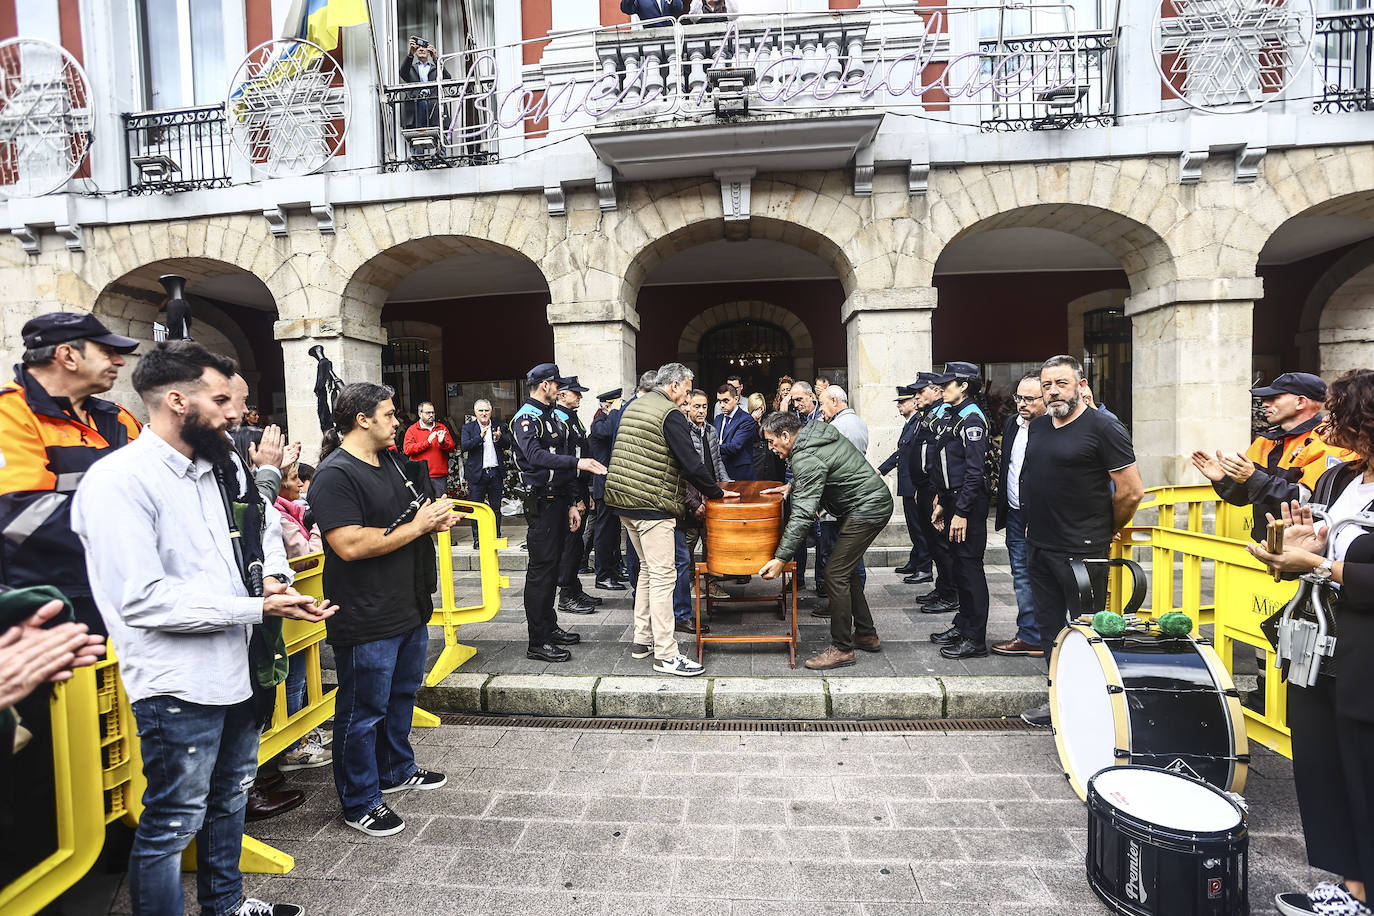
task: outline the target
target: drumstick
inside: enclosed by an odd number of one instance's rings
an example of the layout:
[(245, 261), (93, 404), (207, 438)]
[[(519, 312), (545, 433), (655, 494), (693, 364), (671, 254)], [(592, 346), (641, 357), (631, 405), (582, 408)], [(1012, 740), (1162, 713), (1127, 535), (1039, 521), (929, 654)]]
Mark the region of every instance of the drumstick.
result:
[[(1268, 526), (1266, 540), (1266, 550), (1272, 554), (1282, 554), (1284, 541), (1285, 520), (1272, 520)], [(1272, 573), (1275, 582), (1282, 582), (1282, 573), (1276, 569)]]

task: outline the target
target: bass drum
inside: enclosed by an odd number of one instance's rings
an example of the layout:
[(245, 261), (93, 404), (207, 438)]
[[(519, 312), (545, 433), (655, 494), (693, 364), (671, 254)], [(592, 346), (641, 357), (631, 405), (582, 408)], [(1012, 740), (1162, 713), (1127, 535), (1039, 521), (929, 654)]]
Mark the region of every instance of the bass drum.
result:
[(1172, 771), (1204, 781), (1226, 791), (1242, 793), (1247, 776), (1249, 757), (1242, 707), (1229, 675), (1213, 649), (1189, 637), (1169, 637), (1142, 631), (1104, 638), (1087, 626), (1072, 623), (1059, 633), (1051, 656), (1049, 697), (1056, 744), (1064, 773), (1076, 794), (1086, 801), (1088, 779), (1106, 767), (1136, 764)]

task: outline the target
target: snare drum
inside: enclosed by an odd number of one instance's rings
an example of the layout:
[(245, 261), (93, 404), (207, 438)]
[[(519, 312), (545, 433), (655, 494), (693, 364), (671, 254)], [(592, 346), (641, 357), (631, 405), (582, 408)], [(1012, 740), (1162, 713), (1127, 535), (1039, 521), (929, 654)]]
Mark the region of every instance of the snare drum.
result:
[(1212, 648), (1189, 637), (1167, 637), (1151, 632), (1129, 632), (1118, 637), (1102, 637), (1085, 625), (1071, 624), (1059, 634), (1051, 657), (1049, 698), (1057, 748), (1066, 777), (1079, 798), (1086, 799), (1086, 780), (1105, 767), (1138, 764), (1177, 772), (1203, 780), (1226, 791), (1243, 792), (1249, 759), (1242, 708), (1228, 673)]
[(1098, 896), (1118, 913), (1136, 916), (1233, 916), (1248, 914), (1248, 832), (1244, 810), (1223, 792), (1199, 780), (1148, 767), (1109, 767), (1089, 779), (1087, 794), (1089, 817), (1087, 864), (1088, 882)]

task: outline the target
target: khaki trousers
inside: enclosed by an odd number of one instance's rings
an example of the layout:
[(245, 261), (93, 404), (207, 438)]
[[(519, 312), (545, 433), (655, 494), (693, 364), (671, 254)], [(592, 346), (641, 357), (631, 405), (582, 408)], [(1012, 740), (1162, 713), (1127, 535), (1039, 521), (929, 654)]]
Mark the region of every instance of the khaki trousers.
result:
[(634, 608), (634, 643), (641, 645), (653, 645), (655, 660), (669, 660), (680, 654), (674, 633), (673, 592), (676, 580), (675, 543), (675, 519), (638, 519), (621, 516), (631, 544), (642, 562)]

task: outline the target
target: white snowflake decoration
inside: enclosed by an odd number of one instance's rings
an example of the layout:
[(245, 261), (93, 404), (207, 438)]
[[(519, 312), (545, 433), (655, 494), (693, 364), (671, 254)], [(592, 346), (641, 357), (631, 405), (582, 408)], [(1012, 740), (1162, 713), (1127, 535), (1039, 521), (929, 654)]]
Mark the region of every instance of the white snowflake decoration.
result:
[(17, 38), (0, 43), (0, 196), (11, 198), (39, 197), (61, 188), (85, 161), (92, 139), (88, 80), (79, 63), (61, 46), (37, 39)]
[[(1153, 32), (1156, 64), (1166, 85), (1182, 100), (1201, 111), (1225, 112), (1252, 110), (1279, 97), (1305, 66), (1313, 45), (1315, 18), (1311, 0), (1160, 0)], [(1165, 4), (1172, 8), (1174, 15), (1164, 15)]]
[(303, 175), (320, 170), (342, 147), (349, 117), (350, 99), (346, 78), (338, 63), (316, 44), (302, 40), (283, 39), (263, 43), (247, 55), (231, 83), (226, 108), (229, 129), (236, 149), (259, 170), (272, 177)]

